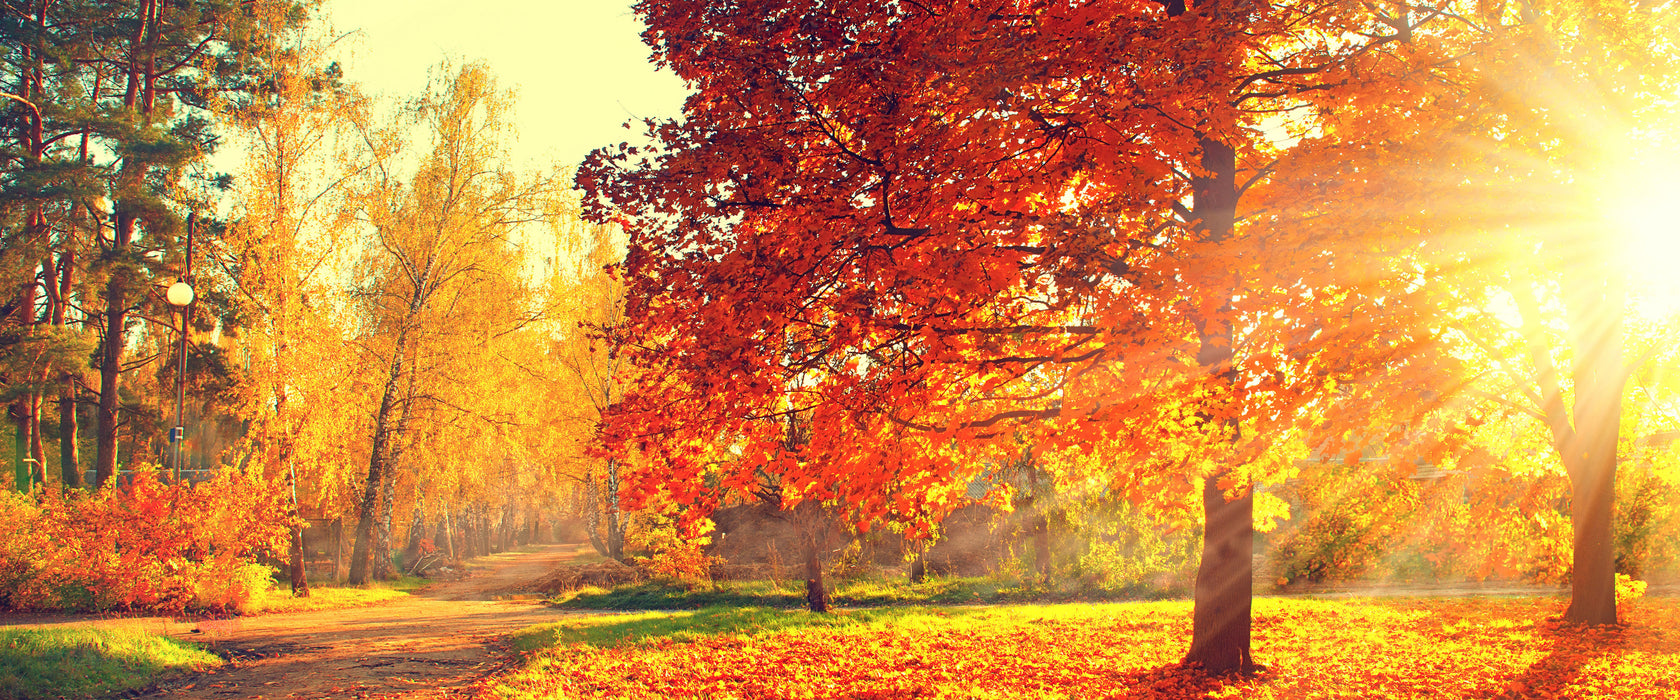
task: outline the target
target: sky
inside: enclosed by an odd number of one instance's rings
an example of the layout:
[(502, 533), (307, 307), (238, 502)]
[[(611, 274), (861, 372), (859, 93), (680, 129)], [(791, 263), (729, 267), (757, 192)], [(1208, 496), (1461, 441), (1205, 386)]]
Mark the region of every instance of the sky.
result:
[(517, 0), (328, 0), (327, 19), (338, 33), (351, 32), (346, 74), (368, 93), (400, 98), (417, 94), (426, 85), (428, 70), (444, 59), (485, 62), (503, 85), (517, 89), (516, 124), (521, 134), (514, 153), (528, 167), (544, 167), (553, 162), (577, 163), (592, 149), (636, 138), (640, 132), (623, 129), (626, 120), (678, 116), (686, 91), (681, 80), (668, 71), (656, 72), (639, 35), (643, 28), (627, 3), (587, 0), (521, 1)]

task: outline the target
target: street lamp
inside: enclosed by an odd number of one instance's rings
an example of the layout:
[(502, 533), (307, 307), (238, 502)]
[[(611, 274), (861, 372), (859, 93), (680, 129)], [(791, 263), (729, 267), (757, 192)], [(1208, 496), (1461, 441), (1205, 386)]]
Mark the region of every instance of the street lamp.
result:
[(181, 320), (178, 356), (177, 361), (177, 409), (175, 425), (171, 430), (170, 437), (174, 478), (178, 483), (181, 477), (181, 443), (184, 438), (184, 385), (187, 357), (188, 307), (196, 296), (190, 283), (184, 279), (171, 284), (166, 293), (166, 298), (169, 303), (181, 310)]

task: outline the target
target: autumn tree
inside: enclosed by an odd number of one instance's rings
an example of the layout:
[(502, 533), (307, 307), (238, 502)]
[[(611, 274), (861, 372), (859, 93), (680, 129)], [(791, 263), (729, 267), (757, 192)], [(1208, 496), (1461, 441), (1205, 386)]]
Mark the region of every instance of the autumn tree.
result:
[(1670, 28), (1677, 19), (1674, 9), (1552, 2), (1481, 5), (1463, 19), (1478, 31), (1475, 56), (1461, 67), (1467, 94), (1435, 128), (1452, 134), (1456, 146), (1448, 159), (1419, 159), (1420, 172), (1451, 172), (1458, 185), (1440, 192), (1433, 226), (1446, 235), (1427, 259), (1436, 280), (1457, 286), (1456, 298), (1442, 306), (1451, 334), (1486, 371), (1467, 380), (1471, 416), (1507, 412), (1538, 420), (1570, 481), (1573, 536), (1572, 598), (1566, 619), (1589, 624), (1615, 624), (1613, 519), (1623, 397), (1630, 379), (1650, 355), (1626, 353), (1624, 325), (1630, 302), (1630, 260), (1651, 254), (1660, 217), (1650, 215), (1651, 199), (1666, 196), (1656, 163), (1676, 148), (1670, 110), (1662, 105), (1676, 93), (1677, 52)]
[[(349, 580), (356, 583), (389, 574), (390, 524), (397, 468), (421, 399), (435, 399), (428, 386), (466, 359), (451, 354), (452, 345), (492, 335), (502, 330), (486, 325), (508, 320), (506, 315), (485, 314), (484, 295), (503, 288), (498, 282), (517, 275), (523, 259), (510, 244), (514, 226), (540, 218), (548, 180), (515, 175), (506, 165), (508, 96), (481, 65), (469, 65), (440, 77), (397, 125), (380, 131), (362, 121), (371, 164), (368, 181), (358, 193), (358, 209), (370, 233), (362, 306), (367, 332), (363, 345), (380, 369), (367, 475), (360, 503)], [(432, 142), (410, 179), (402, 176), (393, 134), (409, 123), (424, 127)], [(462, 317), (470, 308), (476, 312), (467, 323)]]
[[(6, 91), (8, 114), (22, 113), (22, 152), (10, 192), (23, 202), (23, 246), (13, 247), (23, 278), (16, 301), (8, 307), (26, 336), (40, 321), (39, 292), (45, 289), (47, 317), (60, 329), (67, 296), (87, 285), (98, 285), (97, 299), (84, 299), (81, 308), (97, 316), (99, 381), (95, 462), (96, 482), (102, 483), (116, 470), (121, 382), (134, 311), (154, 302), (146, 291), (154, 276), (179, 272), (184, 215), (204, 201), (207, 182), (191, 183), (189, 175), (214, 145), (215, 102), (247, 88), (250, 63), (240, 59), (268, 40), (270, 30), (303, 19), (300, 12), (259, 18), (241, 3), (207, 2), (183, 4), (148, 1), (128, 4), (30, 2), (7, 4), (8, 61), (19, 81), (18, 93)], [(39, 439), (39, 403), (47, 376), (55, 373), (60, 384), (73, 381), (74, 366), (32, 370), (26, 381), (12, 380), (26, 395), (15, 409), (35, 463), (45, 462)], [(108, 236), (104, 232), (102, 207), (90, 206), (103, 195), (114, 201)], [(73, 412), (67, 421), (61, 389), (61, 422), (74, 427)], [(68, 448), (63, 456), (70, 470), (77, 455)]]
[[(238, 192), (242, 215), (226, 237), (238, 292), (236, 301), (246, 321), (245, 346), (253, 355), (251, 404), (239, 412), (251, 417), (265, 469), (283, 474), (290, 490), (293, 524), (290, 548), (291, 587), (295, 594), (308, 595), (303, 568), (303, 529), (298, 510), (298, 454), (307, 422), (321, 413), (303, 409), (333, 402), (333, 382), (319, 376), (343, 350), (342, 333), (324, 315), (333, 309), (325, 304), (349, 257), (339, 247), (340, 207), (335, 206), (356, 166), (337, 157), (343, 141), (355, 134), (339, 126), (356, 98), (341, 81), (338, 65), (326, 57), (330, 46), (312, 25), (299, 24), (282, 33), (259, 54), (255, 88), (231, 107), (246, 150), (245, 168)], [(286, 25), (277, 15), (300, 10), (292, 3), (258, 3), (252, 11), (269, 15), (268, 24)]]
[[(940, 511), (915, 502), (934, 485), (967, 482), (1022, 441), (1040, 450), (1101, 444), (1111, 449), (1113, 486), (1148, 497), (1184, 498), (1189, 479), (1200, 484), (1206, 530), (1189, 661), (1215, 671), (1248, 668), (1253, 482), (1287, 473), (1276, 442), (1306, 431), (1332, 433), (1357, 417), (1312, 415), (1338, 385), (1428, 342), (1419, 309), (1429, 303), (1390, 260), (1417, 240), (1408, 220), (1343, 205), (1398, 157), (1386, 123), (1342, 130), (1324, 126), (1344, 105), (1391, 99), (1415, 109), (1424, 106), (1446, 43), (1415, 41), (1440, 13), (1360, 4), (1144, 3), (839, 4), (769, 1), (726, 5), (703, 2), (641, 3), (655, 57), (695, 88), (681, 121), (649, 124), (656, 146), (596, 151), (580, 175), (594, 218), (623, 220), (632, 236), (626, 267), (646, 376), (620, 412), (619, 438), (657, 451), (670, 464), (628, 480), (632, 501), (658, 489), (699, 508), (771, 471), (791, 504), (813, 499), (842, 505), (854, 521)], [(781, 428), (793, 416), (812, 428), (803, 446), (783, 450)], [(965, 459), (914, 449), (914, 438), (965, 446)], [(702, 445), (729, 443), (738, 460), (706, 461)]]
[(627, 354), (624, 347), (624, 281), (609, 270), (622, 260), (623, 234), (616, 226), (585, 223), (576, 217), (575, 201), (571, 202), (573, 215), (556, 219), (555, 253), (550, 262), (549, 303), (557, 337), (551, 343), (552, 362), (558, 364), (559, 378), (535, 372), (537, 381), (552, 381), (557, 414), (566, 416), (568, 425), (554, 427), (573, 439), (566, 449), (584, 461), (576, 477), (582, 481), (586, 505), (585, 520), (592, 546), (604, 556), (623, 562), (627, 520), (620, 503), (620, 473), (627, 455), (609, 453), (603, 458), (592, 457), (607, 413), (621, 398), (628, 379)]

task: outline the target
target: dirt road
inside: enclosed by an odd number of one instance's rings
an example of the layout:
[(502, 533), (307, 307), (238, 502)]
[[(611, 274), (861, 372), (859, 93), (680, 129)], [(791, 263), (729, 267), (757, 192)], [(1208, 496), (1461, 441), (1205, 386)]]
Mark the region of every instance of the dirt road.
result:
[(581, 555), (588, 545), (544, 545), (531, 551), (503, 553), (472, 561), (473, 575), (461, 580), (434, 584), (410, 597), (378, 606), (214, 621), (172, 623), (160, 630), (184, 639), (208, 643), (235, 662), (220, 670), (164, 684), (146, 697), (214, 699), (253, 698), (399, 698), (410, 700), (462, 697), (473, 683), (499, 668), (508, 657), (489, 646), (498, 636), (533, 624), (553, 621), (568, 615), (530, 600), (493, 600), (519, 592), (519, 585), (541, 575), (554, 565)]

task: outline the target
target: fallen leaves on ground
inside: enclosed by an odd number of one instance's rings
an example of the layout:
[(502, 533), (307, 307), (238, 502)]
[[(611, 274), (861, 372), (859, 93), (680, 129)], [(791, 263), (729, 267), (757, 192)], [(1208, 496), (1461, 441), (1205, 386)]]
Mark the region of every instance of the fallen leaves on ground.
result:
[(1399, 698), (1422, 697), (1499, 698), (1665, 698), (1680, 695), (1680, 599), (1640, 600), (1621, 628), (1581, 628), (1561, 624), (1562, 600), (1473, 598), (1346, 601), (1260, 598), (1255, 604), (1253, 653), (1265, 669), (1251, 677), (1214, 677), (1176, 666), (1189, 640), (1189, 602), (1086, 604), (934, 610), (851, 626), (802, 628), (766, 633), (653, 639), (606, 646), (579, 644), (549, 648), (530, 655), (524, 668), (500, 678), (483, 694), (488, 698), (565, 697), (854, 698)]

